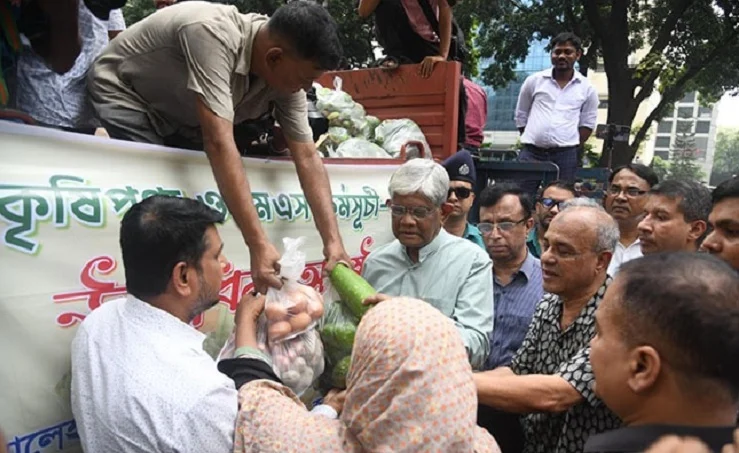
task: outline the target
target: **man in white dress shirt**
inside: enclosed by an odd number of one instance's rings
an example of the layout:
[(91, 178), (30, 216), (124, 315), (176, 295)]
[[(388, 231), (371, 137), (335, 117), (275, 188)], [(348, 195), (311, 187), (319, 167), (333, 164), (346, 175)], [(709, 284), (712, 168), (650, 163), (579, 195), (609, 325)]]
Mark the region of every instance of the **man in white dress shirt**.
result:
[(121, 223), (120, 242), (129, 296), (105, 303), (90, 314), (81, 325), (72, 344), (72, 407), (84, 451), (136, 453), (167, 452), (225, 453), (232, 451), (238, 400), (234, 381), (218, 371), (215, 361), (201, 348), (205, 336), (190, 325), (194, 317), (218, 303), (225, 260), (222, 243), (215, 225), (223, 222), (223, 216), (196, 200), (156, 195), (135, 205), (126, 213)]
[(642, 251), (638, 228), (639, 223), (645, 216), (645, 210), (649, 191), (660, 182), (657, 175), (650, 167), (637, 163), (631, 163), (615, 169), (610, 175), (604, 201), (604, 207), (619, 225), (620, 238), (608, 268), (608, 275), (615, 277), (621, 265), (627, 262), (642, 256)]
[[(591, 83), (575, 69), (575, 65), (582, 55), (582, 44), (580, 38), (571, 33), (561, 33), (551, 41), (551, 58), (553, 67), (531, 75), (524, 82), (519, 95), (515, 117), (516, 125), (522, 135), (521, 140), (523, 147), (519, 155), (519, 162), (552, 162), (559, 167), (559, 180), (574, 182), (576, 170), (578, 166), (578, 150), (590, 136), (597, 123), (598, 94)], [(538, 188), (539, 180), (530, 180), (523, 186), (526, 191), (533, 194)]]

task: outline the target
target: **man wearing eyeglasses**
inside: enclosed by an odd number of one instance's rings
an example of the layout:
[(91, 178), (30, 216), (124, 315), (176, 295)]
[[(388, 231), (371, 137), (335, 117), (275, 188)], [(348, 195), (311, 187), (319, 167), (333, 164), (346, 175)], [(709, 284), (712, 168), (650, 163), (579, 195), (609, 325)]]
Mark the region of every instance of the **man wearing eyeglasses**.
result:
[(541, 195), (537, 200), (535, 207), (536, 211), (535, 216), (535, 228), (532, 228), (527, 238), (527, 246), (529, 251), (534, 257), (539, 258), (542, 252), (541, 240), (548, 229), (550, 223), (559, 212), (561, 204), (576, 197), (573, 184), (561, 180), (550, 183), (541, 191)]
[(615, 169), (609, 177), (609, 183), (604, 202), (605, 209), (614, 219), (619, 224), (620, 238), (607, 271), (610, 276), (615, 276), (622, 264), (642, 256), (641, 242), (639, 238), (638, 225), (643, 218), (649, 190), (659, 182), (658, 177), (652, 169), (642, 164), (632, 163)]
[[(491, 351), (485, 368), (489, 370), (510, 365), (513, 357), (523, 342), (537, 306), (543, 295), (541, 262), (529, 252), (526, 244), (528, 234), (534, 227), (532, 199), (517, 184), (501, 183), (486, 187), (479, 196), (480, 220), (478, 227), (483, 233), (488, 253), (493, 260), (495, 330), (490, 336)], [(502, 451), (520, 451), (524, 442), (518, 415), (502, 412), (482, 405), (478, 409), (478, 424), (486, 428), (494, 436)]]
[(476, 180), (476, 171), (472, 155), (466, 150), (460, 150), (442, 163), (449, 176), (450, 182), (447, 201), (453, 208), (444, 222), (444, 229), (451, 234), (471, 241), (484, 249), (486, 248), (480, 230), (474, 225), (470, 224), (467, 220), (469, 212), (472, 207), (475, 196), (473, 190)]
[(645, 209), (645, 216), (638, 225), (639, 239), (641, 246), (641, 250), (644, 255), (662, 252), (674, 252), (681, 251), (696, 252), (707, 231), (708, 218), (711, 210), (711, 194), (708, 188), (693, 180), (668, 179), (656, 186), (650, 191)]
[(493, 282), (492, 263), (486, 252), (466, 239), (451, 235), (442, 228), (442, 219), (453, 209), (446, 199), (450, 180), (442, 165), (426, 159), (412, 159), (400, 167), (391, 178), (388, 191), (391, 198), (389, 205), (392, 216), (392, 230), (396, 240), (373, 251), (365, 261), (362, 275), (379, 293), (365, 300), (365, 304), (375, 304), (391, 297), (406, 296), (426, 301), (453, 320), (460, 333), (473, 368), (482, 369), (489, 354), (489, 336), (493, 331)]

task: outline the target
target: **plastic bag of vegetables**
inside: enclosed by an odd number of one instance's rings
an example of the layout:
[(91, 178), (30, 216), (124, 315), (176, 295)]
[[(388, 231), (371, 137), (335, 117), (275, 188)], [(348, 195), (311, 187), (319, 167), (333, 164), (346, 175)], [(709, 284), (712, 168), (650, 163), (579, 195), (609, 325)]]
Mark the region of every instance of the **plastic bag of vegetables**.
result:
[(384, 121), (377, 126), (375, 130), (375, 142), (380, 145), (394, 158), (398, 158), (403, 146), (412, 141), (417, 141), (422, 143), (424, 147), (424, 152), (422, 157), (421, 150), (417, 150), (415, 146), (407, 147), (406, 152), (407, 159), (421, 157), (431, 158), (431, 150), (422, 131), (416, 123), (409, 119), (391, 119)]
[(305, 267), (306, 255), (299, 249), (305, 241), (304, 236), (296, 239), (290, 238), (283, 238), (284, 253), (280, 261), (281, 268), (280, 275), (284, 283), (281, 289), (270, 288), (267, 292), (264, 312), (267, 323), (267, 337), (272, 344), (291, 339), (314, 327), (323, 314), (324, 310), (322, 296), (312, 287), (298, 283)]
[(355, 103), (350, 95), (342, 90), (343, 80), (338, 76), (334, 78), (334, 89), (322, 87), (316, 89), (316, 95), (317, 99), (316, 104), (317, 109), (331, 122), (336, 120), (343, 113), (349, 118), (348, 112), (355, 107)]
[[(318, 333), (316, 329), (312, 329), (293, 338), (274, 344), (269, 341), (266, 316), (262, 316), (259, 320), (257, 337), (258, 349), (271, 358), (273, 371), (282, 381), (287, 386), (299, 396), (311, 387), (318, 377), (323, 373), (325, 365), (324, 360), (323, 346)], [(234, 357), (235, 350), (235, 332), (232, 332), (219, 354), (217, 361)]]
[(376, 292), (366, 281), (349, 267), (339, 264), (332, 271), (329, 276), (330, 282), (325, 284), (326, 290), (323, 297), (327, 301), (324, 315), (319, 323), (319, 330), (324, 346), (326, 361), (326, 369), (319, 382), (322, 391), (327, 391), (332, 388), (342, 389), (346, 387), (346, 378), (351, 362), (351, 355), (357, 327), (362, 317), (370, 307), (362, 304), (365, 299)]
[(358, 138), (352, 138), (345, 141), (338, 146), (331, 157), (348, 158), (392, 158), (384, 149), (377, 145), (364, 139)]

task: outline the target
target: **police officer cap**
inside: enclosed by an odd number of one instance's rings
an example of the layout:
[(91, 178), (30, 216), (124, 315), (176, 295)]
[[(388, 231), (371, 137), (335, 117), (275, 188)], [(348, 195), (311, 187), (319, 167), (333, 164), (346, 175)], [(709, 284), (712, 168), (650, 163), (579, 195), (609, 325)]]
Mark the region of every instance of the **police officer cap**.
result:
[(474, 187), (476, 180), (476, 172), (474, 162), (471, 154), (466, 150), (460, 150), (445, 160), (442, 164), (445, 168), (449, 176), (450, 181), (465, 181), (471, 183)]

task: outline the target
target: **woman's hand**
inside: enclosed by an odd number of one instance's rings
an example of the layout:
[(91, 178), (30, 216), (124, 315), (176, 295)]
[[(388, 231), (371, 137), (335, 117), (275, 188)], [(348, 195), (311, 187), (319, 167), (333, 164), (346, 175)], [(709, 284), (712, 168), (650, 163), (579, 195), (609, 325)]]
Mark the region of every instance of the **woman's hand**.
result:
[(244, 346), (258, 347), (257, 338), (258, 320), (264, 309), (265, 301), (266, 297), (262, 295), (253, 293), (248, 293), (242, 297), (238, 305), (235, 316), (236, 348)]
[(346, 390), (331, 389), (324, 398), (323, 403), (331, 407), (336, 410), (337, 414), (341, 414), (345, 402), (346, 394)]

